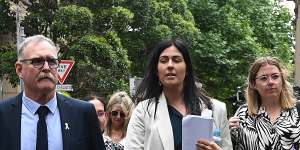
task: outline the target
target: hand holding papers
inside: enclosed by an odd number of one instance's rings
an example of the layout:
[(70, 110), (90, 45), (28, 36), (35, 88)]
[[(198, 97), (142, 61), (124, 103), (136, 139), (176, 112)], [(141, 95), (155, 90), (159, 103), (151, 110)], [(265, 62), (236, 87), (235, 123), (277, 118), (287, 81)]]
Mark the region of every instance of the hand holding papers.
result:
[(196, 150), (196, 144), (197, 140), (201, 138), (204, 139), (211, 140), (213, 136), (212, 129), (213, 131), (213, 119), (208, 117), (204, 117), (193, 115), (188, 115), (182, 119), (182, 150)]

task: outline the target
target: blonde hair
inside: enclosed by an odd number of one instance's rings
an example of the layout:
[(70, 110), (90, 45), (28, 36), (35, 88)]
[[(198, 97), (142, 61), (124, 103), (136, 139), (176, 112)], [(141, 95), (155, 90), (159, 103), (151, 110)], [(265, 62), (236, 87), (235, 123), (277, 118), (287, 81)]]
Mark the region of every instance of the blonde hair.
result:
[(280, 106), (284, 109), (288, 109), (294, 107), (296, 102), (295, 98), (293, 94), (293, 90), (291, 85), (288, 81), (288, 73), (286, 69), (282, 64), (278, 58), (274, 57), (260, 57), (253, 63), (249, 70), (248, 79), (247, 84), (248, 84), (245, 92), (248, 106), (249, 114), (253, 115), (257, 115), (261, 102), (261, 98), (257, 90), (253, 88), (253, 86), (255, 82), (257, 73), (262, 66), (267, 64), (276, 66), (279, 70), (281, 74), (282, 82), (282, 90), (280, 96)]
[[(120, 104), (123, 112), (124, 112), (125, 115), (124, 122), (122, 129), (123, 135), (122, 133), (122, 137), (123, 139), (126, 135), (128, 123), (130, 119), (134, 106), (134, 104), (131, 99), (126, 92), (122, 91), (121, 92), (117, 92), (115, 93), (111, 96), (107, 105), (107, 112), (111, 112), (112, 110), (113, 105), (118, 104)], [(109, 116), (108, 118), (105, 131), (108, 136), (111, 136), (112, 124), (111, 118)]]

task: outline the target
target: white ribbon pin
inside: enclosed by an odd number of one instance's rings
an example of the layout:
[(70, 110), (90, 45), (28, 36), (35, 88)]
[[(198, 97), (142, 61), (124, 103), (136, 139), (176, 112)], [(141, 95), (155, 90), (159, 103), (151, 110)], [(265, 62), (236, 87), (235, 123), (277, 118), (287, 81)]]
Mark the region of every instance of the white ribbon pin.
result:
[(69, 129), (69, 124), (67, 123), (65, 123), (65, 130), (69, 130), (70, 128)]

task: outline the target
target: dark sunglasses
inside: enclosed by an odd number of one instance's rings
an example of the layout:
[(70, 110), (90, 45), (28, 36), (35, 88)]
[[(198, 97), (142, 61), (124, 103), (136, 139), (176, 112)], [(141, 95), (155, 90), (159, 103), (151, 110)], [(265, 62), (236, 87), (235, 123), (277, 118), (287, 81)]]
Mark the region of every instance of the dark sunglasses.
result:
[(111, 116), (115, 117), (120, 116), (121, 118), (125, 118), (125, 114), (123, 112), (119, 111), (111, 111), (111, 114), (110, 112)]
[(55, 58), (32, 58), (30, 59), (26, 59), (20, 60), (20, 62), (29, 64), (34, 65), (32, 66), (39, 69), (43, 68), (44, 65), (47, 60), (48, 65), (50, 69), (54, 69), (58, 68), (59, 62), (59, 60)]

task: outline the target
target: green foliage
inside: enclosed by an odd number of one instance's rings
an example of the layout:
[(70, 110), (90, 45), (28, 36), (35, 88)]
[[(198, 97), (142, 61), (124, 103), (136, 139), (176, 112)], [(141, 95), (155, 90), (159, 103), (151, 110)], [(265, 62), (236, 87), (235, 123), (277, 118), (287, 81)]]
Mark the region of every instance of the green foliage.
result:
[[(33, 0), (33, 5), (29, 7), (29, 14), (25, 19), (23, 24), (27, 35), (40, 34), (50, 35), (60, 47), (64, 59), (74, 59), (76, 63), (67, 81), (75, 86), (72, 96), (83, 97), (90, 91), (101, 92), (105, 97), (117, 90), (128, 90), (128, 76), (143, 76), (147, 55), (151, 52), (151, 48), (159, 41), (166, 38), (179, 37), (186, 41), (190, 50), (196, 75), (210, 95), (224, 101), (235, 93), (236, 86), (244, 85), (249, 65), (259, 56), (269, 55), (279, 57), (286, 63), (291, 62), (293, 56), (290, 50), (292, 46), (292, 40), (291, 17), (288, 11), (280, 5), (278, 0), (225, 0), (121, 0), (117, 1), (105, 0), (65, 0), (60, 2), (59, 7), (55, 0), (40, 0)], [(0, 27), (8, 30), (2, 30), (4, 34), (9, 31), (13, 23), (13, 15), (9, 13), (7, 3), (1, 0), (0, 7), (3, 11), (0, 16), (7, 19), (0, 19)]]
[(148, 39), (149, 40), (154, 42), (155, 43), (159, 42), (161, 40), (167, 38), (171, 38), (173, 34), (172, 30), (169, 26), (165, 25), (162, 24), (162, 25), (155, 26), (151, 27), (151, 28), (147, 34), (149, 34)]
[(114, 7), (104, 9), (102, 8), (97, 9), (95, 19), (94, 18), (95, 25), (94, 25), (97, 31), (102, 32), (104, 32), (108, 30), (114, 30), (120, 32), (124, 32), (128, 31), (129, 27), (129, 25), (132, 21), (134, 14), (129, 10), (120, 6), (115, 7), (113, 6)]
[(9, 9), (9, 4), (7, 0), (0, 0), (0, 13), (1, 11), (0, 16), (0, 34), (5, 34), (10, 32), (14, 32), (16, 28), (15, 27), (15, 21), (14, 14), (11, 13)]
[(120, 42), (115, 33), (109, 32), (106, 38), (101, 36), (91, 35), (84, 36), (77, 42), (71, 47), (71, 51), (69, 54), (70, 58), (76, 60), (76, 66), (74, 66), (70, 79), (74, 86), (76, 90), (74, 93), (74, 96), (81, 97), (92, 91), (100, 91), (104, 95), (108, 95), (117, 90), (117, 89), (124, 90), (128, 89), (127, 79), (128, 75), (129, 61), (126, 55), (126, 51), (121, 47)]
[(23, 20), (21, 25), (23, 26), (25, 30), (25, 34), (28, 36), (39, 34), (42, 34), (46, 36), (50, 36), (50, 28), (54, 17), (55, 11), (57, 8), (58, 7), (56, 1), (54, 0), (33, 0), (31, 1), (32, 5), (28, 6), (27, 11), (28, 11), (28, 15), (26, 15), (25, 20)]
[(62, 38), (69, 41), (72, 41), (76, 39), (82, 37), (80, 36), (88, 34), (92, 31), (93, 16), (92, 12), (87, 8), (85, 7), (81, 7), (74, 5), (69, 5), (71, 6), (67, 6), (59, 8), (56, 13), (54, 19), (52, 29), (55, 38), (56, 37)]
[(235, 94), (236, 87), (244, 85), (250, 64), (259, 56), (268, 55), (276, 56), (287, 62), (291, 61), (292, 55), (289, 48), (292, 46), (290, 33), (292, 32), (290, 23), (291, 17), (287, 11), (275, 2), (268, 0), (260, 0), (256, 1), (244, 0), (231, 0), (224, 2), (205, 0), (198, 1), (196, 0), (189, 0), (189, 6), (194, 17), (197, 26), (201, 32), (201, 38), (198, 39), (198, 44), (194, 47), (193, 58), (196, 73), (200, 78), (208, 92), (213, 96), (223, 100)]
[(14, 65), (17, 59), (16, 48), (14, 45), (10, 44), (2, 44), (0, 47), (0, 69), (0, 79), (4, 78), (9, 80), (12, 85), (15, 86), (16, 86), (19, 80), (17, 79), (19, 79), (15, 72), (15, 68)]

